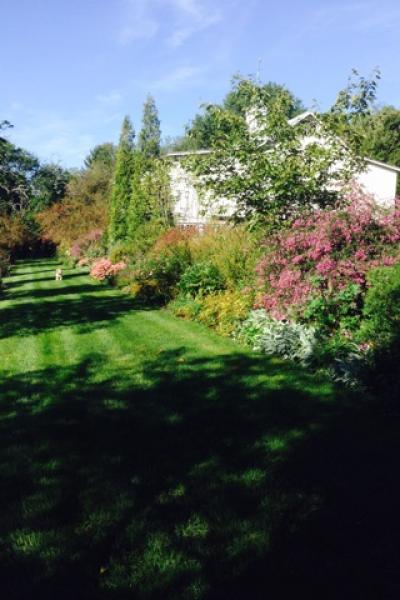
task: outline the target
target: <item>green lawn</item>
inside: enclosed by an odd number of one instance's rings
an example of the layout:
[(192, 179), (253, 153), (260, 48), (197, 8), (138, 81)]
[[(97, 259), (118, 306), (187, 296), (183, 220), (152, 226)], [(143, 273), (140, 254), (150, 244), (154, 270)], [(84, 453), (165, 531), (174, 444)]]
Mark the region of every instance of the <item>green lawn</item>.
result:
[(54, 282), (55, 261), (20, 262), (6, 282), (7, 288), (0, 301), (0, 523), (1, 597), (5, 599), (53, 599), (198, 598), (217, 599), (290, 598), (400, 598), (399, 523), (399, 422), (367, 407), (362, 399), (335, 392), (329, 382), (296, 367), (252, 354), (196, 324), (180, 321), (163, 310), (136, 310), (131, 299), (108, 287), (94, 283), (81, 271), (66, 271), (62, 282)]

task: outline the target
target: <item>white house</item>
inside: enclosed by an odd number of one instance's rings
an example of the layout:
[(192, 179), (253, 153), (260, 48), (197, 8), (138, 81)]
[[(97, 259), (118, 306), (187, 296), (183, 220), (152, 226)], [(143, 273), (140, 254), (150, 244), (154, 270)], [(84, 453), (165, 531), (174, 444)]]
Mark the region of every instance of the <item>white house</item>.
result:
[(175, 201), (173, 209), (174, 216), (176, 224), (185, 225), (191, 225), (200, 226), (212, 220), (226, 219), (234, 213), (236, 206), (234, 201), (226, 198), (219, 198), (213, 201), (211, 192), (205, 192), (201, 199), (195, 185), (195, 176), (189, 171), (184, 168), (181, 163), (181, 158), (195, 154), (209, 154), (210, 150), (201, 150), (193, 152), (176, 152), (166, 155), (172, 159), (170, 170), (171, 192)]
[[(183, 225), (193, 225), (200, 226), (212, 220), (226, 219), (235, 212), (235, 200), (220, 198), (212, 202), (208, 201), (213, 197), (207, 192), (205, 198), (201, 199), (196, 189), (194, 175), (182, 167), (181, 159), (190, 155), (210, 154), (211, 150), (199, 150), (186, 152), (172, 152), (167, 155), (171, 160), (170, 176), (171, 180), (171, 191), (175, 201), (173, 212), (177, 223)], [(355, 180), (367, 194), (375, 198), (377, 204), (385, 208), (390, 208), (394, 206), (396, 196), (397, 180), (400, 168), (378, 161), (365, 158), (365, 168), (355, 176)], [(289, 123), (294, 126), (306, 119), (315, 118), (314, 113), (306, 112), (290, 120)], [(254, 117), (250, 114), (247, 120), (250, 131), (257, 131), (257, 125)]]
[(378, 204), (384, 207), (389, 208), (393, 207), (396, 198), (397, 180), (400, 168), (378, 161), (367, 158), (365, 159), (366, 169), (355, 177), (358, 182), (367, 193), (373, 196)]

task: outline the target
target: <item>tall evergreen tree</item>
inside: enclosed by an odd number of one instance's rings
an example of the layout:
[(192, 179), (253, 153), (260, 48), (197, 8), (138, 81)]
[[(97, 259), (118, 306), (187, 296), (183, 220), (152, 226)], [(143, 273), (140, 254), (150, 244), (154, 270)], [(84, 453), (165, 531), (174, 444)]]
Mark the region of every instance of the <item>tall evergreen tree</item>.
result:
[(130, 239), (134, 238), (136, 231), (149, 217), (149, 204), (147, 195), (146, 195), (143, 183), (147, 168), (146, 162), (148, 162), (144, 156), (139, 150), (135, 154), (135, 167), (132, 182), (131, 193), (128, 212), (128, 235)]
[(161, 137), (160, 122), (157, 109), (154, 98), (149, 94), (143, 106), (142, 128), (140, 132), (138, 145), (140, 150), (146, 158), (157, 157), (160, 155), (160, 145)]
[(169, 173), (169, 165), (161, 159), (148, 160), (140, 152), (136, 152), (136, 166), (135, 173), (132, 184), (132, 192), (129, 210), (128, 238), (134, 239), (137, 232), (144, 224), (152, 221), (156, 221), (166, 226), (172, 225), (172, 202)]
[(128, 213), (130, 199), (132, 192), (132, 186), (135, 170), (135, 135), (133, 126), (129, 117), (126, 116), (123, 122), (117, 151), (115, 169), (110, 204), (108, 238), (109, 246), (123, 240), (127, 237), (128, 225), (127, 213)]

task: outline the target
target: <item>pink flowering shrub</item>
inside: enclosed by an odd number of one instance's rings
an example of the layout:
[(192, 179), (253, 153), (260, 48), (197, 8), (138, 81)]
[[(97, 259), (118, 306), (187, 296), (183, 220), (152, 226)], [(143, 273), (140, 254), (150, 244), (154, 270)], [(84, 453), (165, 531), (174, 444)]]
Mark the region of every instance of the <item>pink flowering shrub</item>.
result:
[(374, 267), (392, 265), (400, 261), (399, 249), (400, 233), (400, 204), (392, 212), (385, 214), (379, 213), (367, 198), (359, 193), (353, 193), (347, 206), (333, 210), (317, 210), (309, 215), (296, 219), (290, 228), (281, 231), (265, 242), (265, 254), (257, 266), (258, 286), (259, 291), (257, 303), (257, 307), (265, 308), (272, 317), (283, 319), (303, 315), (308, 302), (315, 297), (331, 297), (351, 286), (357, 286), (361, 293), (365, 290), (367, 284), (366, 275)]
[(69, 250), (69, 254), (71, 258), (77, 261), (84, 258), (88, 255), (94, 254), (96, 255), (98, 249), (101, 243), (103, 232), (101, 229), (93, 229), (77, 240), (73, 243)]
[(93, 278), (99, 281), (110, 280), (114, 277), (121, 271), (126, 268), (126, 264), (123, 262), (113, 263), (107, 258), (101, 258), (93, 262), (90, 274)]
[(69, 253), (71, 257), (78, 260), (81, 255), (82, 250), (80, 244), (77, 242), (75, 242), (71, 247)]

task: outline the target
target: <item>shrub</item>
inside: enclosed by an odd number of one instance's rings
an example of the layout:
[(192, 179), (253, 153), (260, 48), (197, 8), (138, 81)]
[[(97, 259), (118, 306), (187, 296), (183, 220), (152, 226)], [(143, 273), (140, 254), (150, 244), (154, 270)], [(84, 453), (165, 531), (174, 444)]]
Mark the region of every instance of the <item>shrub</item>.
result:
[(271, 318), (265, 310), (259, 309), (251, 312), (249, 317), (244, 321), (239, 330), (237, 338), (249, 345), (255, 350), (270, 355), (275, 355), (280, 357), (305, 363), (309, 362), (312, 358), (315, 346), (317, 341), (314, 328), (309, 328), (304, 325), (281, 321)]
[(368, 348), (363, 345), (357, 344), (354, 340), (338, 332), (330, 335), (319, 335), (314, 350), (312, 360), (312, 367), (315, 369), (322, 369), (327, 372), (334, 381), (343, 384), (347, 387), (353, 388), (360, 387), (363, 375), (368, 363)]
[(366, 346), (369, 350), (369, 364), (364, 375), (364, 381), (384, 405), (386, 409), (393, 410), (398, 414), (400, 399), (400, 382), (398, 371), (400, 360), (400, 263), (392, 267), (382, 268), (371, 271), (368, 276), (369, 288), (366, 295), (359, 337), (362, 346)]
[(178, 287), (182, 294), (194, 297), (198, 295), (207, 295), (224, 288), (224, 281), (218, 269), (212, 264), (208, 262), (199, 262), (187, 268), (180, 279)]
[(8, 274), (10, 266), (10, 253), (5, 250), (0, 248), (0, 280), (2, 279), (1, 278)]
[(253, 294), (240, 291), (233, 291), (227, 290), (214, 293), (203, 298), (197, 316), (197, 320), (216, 330), (219, 334), (228, 336), (233, 334), (241, 322), (247, 318), (251, 309), (254, 299)]
[[(133, 250), (129, 256), (130, 265), (116, 277), (116, 284), (135, 296), (138, 302), (146, 304), (165, 304), (177, 295), (177, 285), (183, 273), (191, 263), (191, 256), (186, 239), (189, 232), (175, 228), (165, 231), (159, 236), (160, 228), (158, 227), (158, 239), (151, 239), (151, 244), (143, 242), (141, 247), (136, 248), (136, 257)], [(146, 226), (138, 228), (137, 233), (147, 231)], [(156, 231), (157, 227), (153, 224), (152, 233)], [(146, 252), (143, 250), (147, 246)]]
[(362, 303), (362, 295), (361, 286), (354, 284), (350, 284), (341, 290), (328, 293), (321, 293), (313, 297), (306, 303), (302, 318), (303, 322), (310, 323), (322, 332), (327, 332), (331, 330), (340, 330), (346, 335), (356, 330), (359, 326)]
[(196, 320), (199, 314), (203, 304), (205, 298), (194, 298), (180, 295), (169, 304), (170, 310), (177, 316), (184, 319), (191, 320)]
[(73, 243), (70, 247), (60, 246), (58, 253), (64, 264), (69, 267), (74, 267), (83, 259), (87, 259), (87, 264), (98, 258), (104, 257), (105, 247), (103, 241), (103, 230), (99, 229), (92, 229), (73, 242)]
[(136, 228), (133, 236), (128, 240), (115, 244), (110, 251), (110, 259), (114, 262), (122, 261), (133, 264), (144, 259), (147, 254), (165, 229), (165, 225), (157, 220), (153, 219), (140, 225)]
[(314, 298), (323, 296), (331, 309), (334, 305), (336, 294), (345, 290), (350, 285), (359, 287), (362, 293), (366, 288), (366, 275), (373, 267), (395, 264), (399, 256), (398, 243), (400, 239), (400, 209), (384, 216), (375, 211), (363, 198), (358, 197), (345, 208), (334, 210), (318, 210), (306, 217), (297, 219), (292, 226), (269, 238), (265, 244), (265, 254), (257, 267), (259, 291), (258, 306), (264, 308), (277, 319), (294, 318), (303, 314), (308, 303)]
[(164, 253), (170, 251), (177, 246), (183, 245), (187, 246), (190, 239), (198, 233), (197, 228), (190, 226), (192, 227), (174, 227), (169, 229), (162, 234), (157, 240), (154, 245), (153, 250), (154, 254)]
[[(0, 214), (0, 249), (4, 254), (5, 266), (7, 263), (7, 255), (12, 260), (17, 256), (23, 254), (33, 246), (37, 240), (34, 224), (26, 215), (16, 214), (10, 215)], [(0, 166), (0, 175), (1, 173), (1, 164)]]
[(368, 276), (369, 289), (366, 294), (363, 311), (363, 319), (360, 332), (360, 339), (362, 342), (369, 343), (376, 347), (387, 348), (400, 338), (400, 263), (395, 266), (377, 269), (370, 272)]
[(93, 263), (90, 274), (93, 278), (99, 281), (103, 281), (106, 280), (110, 281), (121, 271), (126, 267), (125, 263), (121, 262), (113, 264), (109, 259), (105, 258), (101, 258)]
[(255, 266), (260, 256), (260, 232), (251, 231), (244, 225), (229, 226), (224, 224), (217, 226), (208, 226), (204, 231), (190, 238), (189, 244), (193, 262), (208, 262), (213, 264), (219, 271), (229, 289), (236, 289), (244, 286), (253, 283)]
[(127, 262), (128, 258), (132, 251), (131, 247), (127, 243), (119, 242), (112, 246), (109, 252), (109, 257), (112, 262), (121, 262), (119, 261)]
[(127, 289), (140, 303), (164, 304), (170, 301), (176, 294), (178, 281), (188, 265), (188, 258), (185, 253), (175, 252), (174, 253), (161, 255), (157, 258), (152, 258), (144, 260), (138, 267), (133, 270), (132, 277)]

